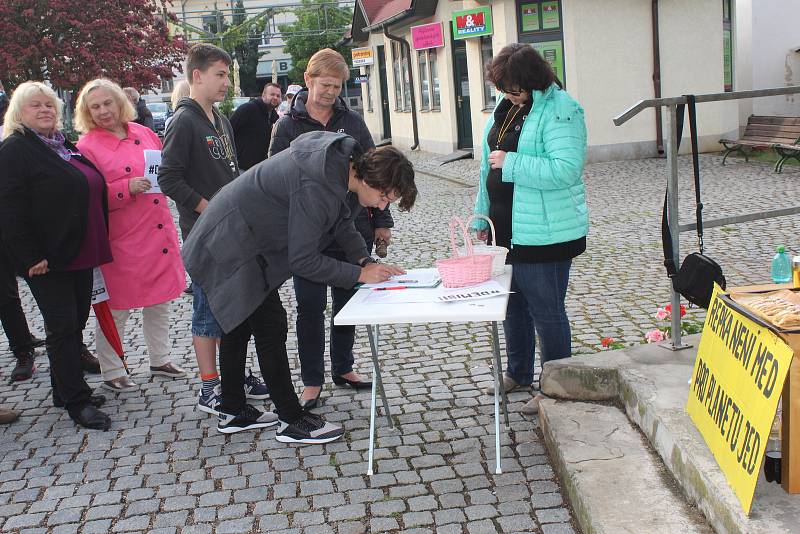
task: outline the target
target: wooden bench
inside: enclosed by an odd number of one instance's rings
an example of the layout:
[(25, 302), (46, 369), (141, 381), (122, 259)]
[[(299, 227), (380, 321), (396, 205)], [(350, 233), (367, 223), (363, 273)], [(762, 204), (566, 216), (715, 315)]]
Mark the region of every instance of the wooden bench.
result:
[(720, 139), (720, 143), (725, 147), (722, 164), (724, 165), (727, 158), (732, 152), (739, 152), (748, 162), (748, 149), (755, 148), (773, 148), (780, 157), (774, 168), (777, 173), (781, 172), (785, 163), (789, 159), (797, 159), (800, 163), (800, 117), (749, 116), (746, 128), (739, 140)]

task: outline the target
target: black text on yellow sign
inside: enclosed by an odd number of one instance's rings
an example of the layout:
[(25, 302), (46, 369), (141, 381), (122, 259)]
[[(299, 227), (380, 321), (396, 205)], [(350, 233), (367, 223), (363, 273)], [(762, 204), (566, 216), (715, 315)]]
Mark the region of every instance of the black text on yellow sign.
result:
[(705, 324), (694, 368), (687, 407), (687, 411), (708, 445), (748, 515), (768, 436), (786, 375), (792, 358), (792, 351), (780, 338), (767, 328), (759, 325), (738, 312), (720, 298), (722, 289), (715, 287)]

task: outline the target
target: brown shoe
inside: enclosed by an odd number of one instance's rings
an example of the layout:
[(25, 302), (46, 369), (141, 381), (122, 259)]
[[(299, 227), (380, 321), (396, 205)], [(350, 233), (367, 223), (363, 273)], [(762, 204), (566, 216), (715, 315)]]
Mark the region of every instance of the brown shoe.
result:
[(105, 389), (116, 392), (124, 392), (135, 391), (139, 389), (139, 386), (132, 381), (127, 375), (124, 375), (115, 379), (103, 382), (102, 387)]
[(528, 415), (534, 415), (539, 413), (539, 405), (540, 401), (549, 398), (545, 395), (541, 393), (538, 393), (520, 409), (521, 413)]
[[(503, 373), (503, 377), (502, 386), (507, 394), (517, 389), (525, 388), (526, 386), (516, 383), (507, 373)], [(484, 389), (485, 394), (490, 395), (494, 395), (495, 391), (495, 387), (494, 382), (489, 386)]]
[(160, 367), (150, 367), (151, 375), (157, 375), (164, 376), (172, 378), (182, 378), (186, 376), (186, 371), (173, 363), (170, 362)]
[(85, 345), (83, 345), (80, 357), (80, 363), (82, 370), (91, 374), (99, 374), (101, 371), (99, 361), (89, 350)]
[(20, 413), (16, 411), (5, 409), (0, 408), (0, 424), (9, 424), (15, 421), (20, 417)]

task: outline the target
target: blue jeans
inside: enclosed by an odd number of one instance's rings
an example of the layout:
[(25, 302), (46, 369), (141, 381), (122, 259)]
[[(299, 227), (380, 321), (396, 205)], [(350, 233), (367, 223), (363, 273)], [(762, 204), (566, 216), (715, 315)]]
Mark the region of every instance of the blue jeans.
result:
[(514, 263), (510, 295), (504, 327), (508, 360), (506, 373), (517, 383), (523, 385), (533, 384), (534, 373), (535, 347), (537, 335), (540, 343), (541, 363), (571, 357), (571, 330), (564, 303), (568, 285), (571, 260), (549, 263)]
[[(297, 305), (296, 331), (302, 381), (305, 386), (322, 386), (324, 382), (325, 324), (325, 311), (327, 304), (328, 286), (299, 277), (294, 275), (293, 279)], [(331, 375), (338, 376), (352, 372), (354, 360), (352, 349), (354, 342), (355, 326), (333, 326), (333, 318), (344, 306), (355, 293), (356, 289), (346, 289), (331, 287), (333, 310), (331, 314), (330, 339)]]
[(211, 310), (206, 296), (202, 288), (197, 284), (193, 284), (193, 304), (192, 327), (192, 334), (195, 336), (220, 339), (223, 333)]

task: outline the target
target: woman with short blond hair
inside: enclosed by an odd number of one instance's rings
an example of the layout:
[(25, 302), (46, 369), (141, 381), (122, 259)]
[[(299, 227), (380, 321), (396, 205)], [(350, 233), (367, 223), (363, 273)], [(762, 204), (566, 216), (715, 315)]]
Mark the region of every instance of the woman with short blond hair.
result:
[[(166, 198), (162, 193), (148, 193), (152, 186), (145, 174), (145, 150), (161, 151), (161, 141), (151, 130), (134, 122), (136, 112), (118, 84), (106, 79), (97, 79), (87, 83), (80, 91), (76, 106), (76, 128), (84, 133), (77, 146), (101, 171), (106, 180), (108, 195), (110, 240), (114, 261), (101, 267), (110, 298), (109, 303), (120, 337), (124, 339), (125, 326), (132, 310), (142, 308), (144, 335), (150, 361), (150, 374), (177, 378), (185, 376), (185, 371), (170, 361), (169, 318), (171, 301), (179, 296), (185, 285), (185, 275), (179, 249), (177, 234)], [(105, 389), (120, 392), (138, 389), (98, 326), (96, 333), (98, 354)]]
[(5, 126), (9, 135), (0, 146), (0, 224), (2, 239), (18, 273), (26, 279), (47, 326), (46, 346), (50, 365), (54, 405), (65, 408), (79, 426), (107, 431), (111, 423), (110, 418), (97, 408), (106, 400), (101, 396), (94, 396), (84, 379), (81, 367), (82, 333), (89, 315), (94, 268), (112, 260), (108, 236), (105, 181), (91, 161), (83, 157), (61, 132), (63, 104), (53, 90), (40, 82), (24, 82), (15, 89), (5, 118)]

